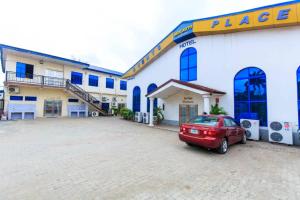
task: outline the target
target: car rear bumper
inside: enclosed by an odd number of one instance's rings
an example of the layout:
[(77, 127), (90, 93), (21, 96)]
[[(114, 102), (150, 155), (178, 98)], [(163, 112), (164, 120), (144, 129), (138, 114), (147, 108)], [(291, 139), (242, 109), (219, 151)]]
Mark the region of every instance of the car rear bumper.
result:
[(221, 140), (218, 138), (206, 136), (201, 138), (196, 136), (192, 136), (184, 134), (181, 131), (179, 134), (179, 138), (181, 141), (197, 145), (201, 146), (206, 148), (215, 149), (219, 147), (221, 143)]

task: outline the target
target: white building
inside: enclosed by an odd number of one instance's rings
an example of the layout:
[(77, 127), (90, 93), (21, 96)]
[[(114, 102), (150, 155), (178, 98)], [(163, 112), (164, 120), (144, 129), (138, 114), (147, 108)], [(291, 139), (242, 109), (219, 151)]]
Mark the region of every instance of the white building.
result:
[[(275, 120), (293, 123), (294, 139), (294, 144), (300, 144), (300, 139), (297, 132), (299, 116), (298, 103), (300, 99), (297, 93), (300, 87), (299, 59), (300, 47), (300, 2), (292, 1), (232, 14), (184, 22), (177, 27), (131, 68), (127, 71), (123, 77), (128, 79), (128, 91), (127, 106), (136, 111), (153, 113), (151, 107), (160, 106), (163, 110), (166, 124), (179, 124), (188, 120), (196, 115), (205, 112), (210, 113), (210, 106), (217, 103), (238, 120), (242, 118), (260, 119), (261, 139), (268, 140), (268, 124)], [(147, 103), (149, 97), (152, 103)], [(157, 103), (152, 99), (158, 99)]]

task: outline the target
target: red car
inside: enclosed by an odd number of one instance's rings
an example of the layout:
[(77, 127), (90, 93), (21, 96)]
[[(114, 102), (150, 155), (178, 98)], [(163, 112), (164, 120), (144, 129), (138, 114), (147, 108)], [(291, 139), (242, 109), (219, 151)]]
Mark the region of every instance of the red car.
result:
[(234, 119), (228, 116), (203, 115), (195, 118), (188, 123), (183, 124), (180, 126), (180, 130), (179, 137), (181, 141), (185, 142), (189, 145), (196, 145), (204, 147), (210, 149), (217, 149), (219, 153), (224, 154), (228, 151), (228, 146), (236, 143), (240, 143), (245, 144), (246, 142), (246, 137), (245, 130), (238, 125), (234, 120)]

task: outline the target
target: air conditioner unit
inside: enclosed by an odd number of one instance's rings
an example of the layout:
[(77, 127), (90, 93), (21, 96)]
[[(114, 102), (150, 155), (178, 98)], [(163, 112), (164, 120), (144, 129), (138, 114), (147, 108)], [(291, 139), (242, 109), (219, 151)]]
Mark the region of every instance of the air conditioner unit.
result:
[(102, 97), (102, 102), (106, 102), (107, 100), (107, 98), (106, 97)]
[(150, 116), (148, 112), (147, 113), (143, 113), (143, 123), (145, 124), (149, 124), (149, 122)]
[(274, 121), (269, 124), (269, 141), (272, 142), (281, 143), (291, 145), (293, 144), (293, 140), (292, 125), (290, 122), (284, 122)]
[(112, 102), (112, 107), (117, 107), (117, 103), (116, 102)]
[(116, 102), (117, 100), (117, 98), (116, 97), (112, 97), (112, 102)]
[(246, 131), (247, 140), (248, 139), (255, 140), (259, 140), (259, 120), (242, 119), (240, 121), (241, 127), (245, 129)]
[(98, 117), (99, 116), (99, 112), (95, 111), (94, 111), (91, 113), (92, 117)]
[(19, 94), (20, 92), (20, 88), (15, 86), (12, 86), (8, 88), (10, 94)]
[(143, 121), (143, 117), (142, 112), (136, 112), (135, 115), (135, 122), (142, 123)]

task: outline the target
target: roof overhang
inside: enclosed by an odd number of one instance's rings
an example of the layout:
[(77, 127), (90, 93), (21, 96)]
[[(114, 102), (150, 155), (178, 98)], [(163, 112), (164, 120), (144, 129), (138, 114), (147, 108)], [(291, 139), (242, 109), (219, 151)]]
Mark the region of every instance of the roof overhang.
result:
[(157, 88), (157, 89), (146, 95), (146, 97), (153, 98), (157, 98), (166, 99), (181, 92), (186, 91), (201, 95), (221, 96), (226, 94), (226, 93), (221, 91), (210, 88), (203, 86), (191, 83), (189, 83), (173, 79), (171, 79)]
[(29, 50), (21, 48), (11, 46), (0, 44), (1, 58), (2, 71), (5, 72), (5, 61), (8, 53), (11, 54), (27, 58), (29, 58), (43, 61), (44, 62), (49, 62), (66, 65), (71, 65), (77, 67), (88, 67), (89, 65), (88, 63), (84, 63), (82, 62), (69, 59), (56, 56), (39, 52)]

